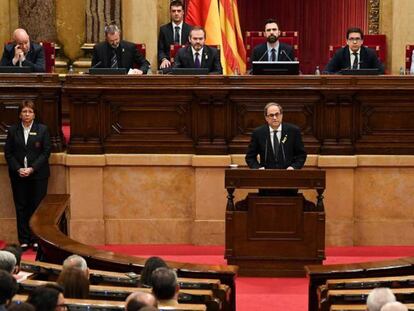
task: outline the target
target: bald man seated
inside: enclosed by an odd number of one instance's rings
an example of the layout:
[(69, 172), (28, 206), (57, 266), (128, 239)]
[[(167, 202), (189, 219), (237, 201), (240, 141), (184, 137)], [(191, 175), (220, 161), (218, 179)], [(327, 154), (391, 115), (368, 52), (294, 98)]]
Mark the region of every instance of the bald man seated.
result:
[(0, 63), (1, 66), (12, 66), (31, 67), (33, 72), (45, 72), (45, 59), (43, 47), (35, 43), (30, 41), (29, 35), (27, 33), (24, 29), (18, 28), (13, 33), (13, 43), (7, 44), (4, 49), (2, 57)]

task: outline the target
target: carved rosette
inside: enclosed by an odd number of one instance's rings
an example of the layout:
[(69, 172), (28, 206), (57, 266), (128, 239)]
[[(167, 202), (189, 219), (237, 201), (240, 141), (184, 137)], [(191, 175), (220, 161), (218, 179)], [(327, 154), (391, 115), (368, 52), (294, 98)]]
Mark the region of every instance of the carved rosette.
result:
[(379, 34), (379, 28), (380, 8), (380, 0), (369, 0), (368, 3), (368, 30), (369, 34)]

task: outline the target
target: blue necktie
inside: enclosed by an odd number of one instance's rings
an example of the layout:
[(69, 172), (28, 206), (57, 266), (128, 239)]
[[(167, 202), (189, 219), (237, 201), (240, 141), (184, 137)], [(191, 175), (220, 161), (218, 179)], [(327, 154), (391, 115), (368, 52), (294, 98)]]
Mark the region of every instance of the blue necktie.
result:
[(199, 58), (199, 54), (197, 51), (195, 54), (195, 59), (194, 64), (196, 68), (200, 68), (201, 66), (200, 60)]

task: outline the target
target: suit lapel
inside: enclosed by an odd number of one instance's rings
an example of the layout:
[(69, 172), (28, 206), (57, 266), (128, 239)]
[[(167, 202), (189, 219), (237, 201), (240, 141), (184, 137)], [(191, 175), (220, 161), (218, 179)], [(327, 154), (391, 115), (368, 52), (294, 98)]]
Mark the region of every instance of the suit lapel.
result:
[(32, 125), (31, 129), (28, 136), (27, 144), (26, 146), (28, 147), (33, 145), (33, 141), (38, 134), (39, 136), (38, 125), (34, 122)]
[(168, 39), (167, 37), (167, 42), (172, 42), (173, 45), (174, 43), (174, 30), (172, 26), (172, 25), (171, 21), (168, 25), (168, 29), (167, 33)]
[(25, 146), (25, 144), (23, 128), (22, 124), (20, 123), (18, 127), (17, 128), (17, 138), (21, 143), (22, 146)]
[(190, 58), (189, 60), (190, 66), (188, 67), (193, 68), (195, 67), (194, 60), (194, 55), (193, 55), (191, 46), (189, 46), (188, 48), (187, 46), (188, 52), (189, 58)]
[(204, 68), (208, 68), (207, 63), (206, 65), (208, 58), (208, 51), (206, 46), (204, 46), (202, 55), (201, 56), (201, 66), (199, 67)]
[[(344, 53), (345, 55), (345, 60), (344, 64), (346, 65), (345, 67), (346, 69), (350, 69), (351, 67), (350, 54), (349, 50), (349, 46), (347, 45), (346, 45)], [(340, 68), (343, 69), (345, 68)]]

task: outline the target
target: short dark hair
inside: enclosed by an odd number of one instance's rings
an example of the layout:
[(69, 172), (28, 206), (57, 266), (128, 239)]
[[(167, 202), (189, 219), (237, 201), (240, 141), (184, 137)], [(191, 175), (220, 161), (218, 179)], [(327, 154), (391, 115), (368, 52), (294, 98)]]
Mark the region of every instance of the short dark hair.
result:
[(17, 283), (15, 279), (9, 272), (2, 270), (0, 270), (0, 305), (4, 305), (9, 300), (11, 300), (16, 293), (18, 288)]
[(174, 298), (176, 291), (178, 283), (176, 274), (173, 270), (169, 268), (162, 267), (155, 270), (152, 274), (152, 289), (155, 296), (158, 300), (165, 300)]
[(18, 115), (19, 117), (21, 113), (24, 108), (31, 108), (36, 114), (36, 108), (33, 100), (29, 99), (25, 99), (19, 104), (18, 111)]
[(267, 19), (266, 19), (264, 24), (264, 28), (265, 28), (267, 24), (276, 23), (278, 25), (277, 21), (275, 19), (271, 18)]
[(147, 286), (151, 287), (152, 285), (151, 279), (153, 271), (161, 267), (168, 267), (166, 263), (162, 258), (155, 256), (148, 258), (145, 263), (142, 271), (141, 272), (140, 282), (141, 286)]
[(352, 33), (359, 33), (361, 35), (361, 39), (363, 39), (364, 35), (362, 30), (360, 28), (356, 27), (350, 27), (352, 28), (348, 28), (346, 35), (346, 39), (350, 38), (349, 37), (349, 34)]
[(33, 292), (28, 296), (27, 302), (35, 306), (36, 310), (49, 311), (54, 311), (56, 308), (58, 302), (59, 294), (64, 292), (60, 286), (52, 284), (48, 284), (46, 285), (35, 288)]
[(194, 26), (190, 31), (189, 36), (191, 37), (193, 31), (202, 30), (204, 34), (205, 39), (206, 37), (206, 32), (204, 28), (200, 26)]
[(170, 10), (171, 8), (171, 7), (176, 6), (176, 7), (178, 6), (182, 6), (180, 7), (184, 8), (183, 2), (179, 0), (172, 0), (170, 3)]

